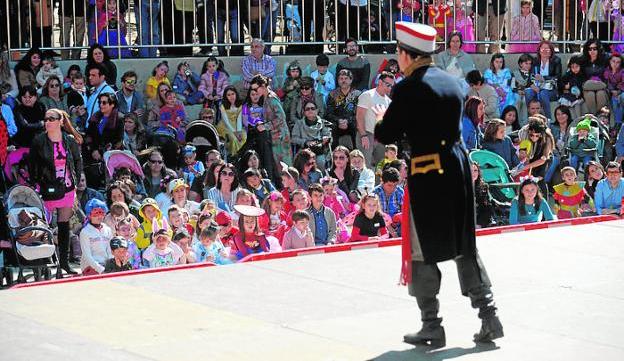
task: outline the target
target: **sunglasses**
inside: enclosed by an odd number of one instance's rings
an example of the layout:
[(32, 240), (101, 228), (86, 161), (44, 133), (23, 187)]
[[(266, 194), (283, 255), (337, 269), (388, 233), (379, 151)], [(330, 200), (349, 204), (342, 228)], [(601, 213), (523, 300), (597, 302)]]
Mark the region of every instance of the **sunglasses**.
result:
[(61, 118), (53, 117), (45, 117), (44, 120), (46, 122), (53, 122), (61, 120), (59, 119)]
[(224, 170), (219, 173), (224, 176), (228, 176), (232, 177), (236, 174), (233, 173), (235, 172), (229, 171)]
[(588, 50), (591, 51), (596, 51), (599, 49), (596, 47), (589, 47)]
[(58, 83), (53, 83), (49, 84), (49, 87), (52, 88), (56, 88), (60, 87), (60, 84)]
[(607, 175), (618, 175), (622, 172), (618, 171), (607, 171), (607, 173), (606, 171)]
[(163, 161), (161, 160), (154, 160), (150, 159), (149, 161), (152, 163), (157, 164), (163, 164)]
[(91, 216), (100, 216), (105, 215), (105, 211), (104, 210), (100, 208), (97, 208), (91, 211)]
[(260, 87), (251, 87), (249, 88), (253, 91), (257, 91)]
[(394, 84), (383, 81), (382, 82), (383, 84), (389, 88), (391, 88), (395, 85)]
[(132, 120), (125, 120), (124, 122), (127, 124), (134, 124), (134, 121)]
[(110, 103), (110, 102), (103, 100), (105, 101), (99, 101), (99, 104), (102, 105), (109, 105)]
[(333, 159), (336, 160), (345, 160), (348, 159), (344, 156), (334, 156)]
[(131, 85), (135, 84), (136, 82), (136, 80), (130, 79), (128, 80), (126, 80), (125, 83)]
[(308, 166), (310, 166), (315, 165), (315, 161), (310, 161), (305, 164)]
[(312, 111), (318, 109), (315, 107), (307, 107), (303, 110), (308, 111)]
[(313, 87), (309, 86), (303, 86), (302, 85), (301, 90), (309, 90)]

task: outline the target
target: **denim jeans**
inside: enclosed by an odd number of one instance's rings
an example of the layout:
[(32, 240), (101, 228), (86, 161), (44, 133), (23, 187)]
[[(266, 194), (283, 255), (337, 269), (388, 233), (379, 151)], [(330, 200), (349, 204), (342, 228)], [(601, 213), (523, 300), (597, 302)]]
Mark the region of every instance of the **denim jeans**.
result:
[(611, 100), (612, 104), (612, 108), (614, 113), (614, 119), (616, 124), (620, 124), (623, 122), (624, 112), (624, 92), (617, 96), (612, 96)]
[(551, 162), (544, 176), (544, 182), (548, 184), (549, 183), (551, 182), (553, 176), (557, 170), (559, 166), (560, 162), (560, 155), (556, 154), (552, 154), (554, 155), (551, 158)]
[[(229, 9), (229, 22), (230, 38), (232, 43), (239, 43), (239, 26), (238, 9)], [(227, 19), (226, 16), (226, 9), (218, 9), (217, 16), (217, 35), (218, 43), (223, 44), (225, 41), (225, 35), (226, 31), (224, 27)], [(219, 47), (219, 55), (225, 55), (226, 52), (224, 47)]]
[(556, 91), (552, 90), (540, 89), (539, 93), (536, 93), (532, 88), (527, 88), (525, 91), (525, 98), (527, 107), (530, 101), (537, 98), (541, 104), (543, 111), (544, 115), (550, 120), (552, 119), (551, 112), (550, 102), (555, 99), (556, 95)]
[[(265, 42), (273, 42), (273, 40), (276, 35), (276, 30), (278, 14), (278, 9), (270, 13), (268, 9), (263, 20), (262, 27), (262, 40)], [(267, 45), (264, 52), (270, 56), (271, 50), (271, 46)], [(269, 5), (270, 8), (270, 2)]]
[(570, 166), (577, 170), (578, 167), (579, 159), (582, 159), (582, 163), (585, 167), (589, 161), (594, 160), (594, 157), (590, 155), (582, 156), (582, 157), (577, 155), (571, 154), (569, 160)]
[[(140, 25), (141, 35), (141, 45), (160, 45), (160, 27), (159, 23), (160, 5), (160, 0), (142, 0), (141, 9), (141, 21)], [(140, 57), (156, 57), (157, 53), (157, 47), (142, 47), (139, 51)]]

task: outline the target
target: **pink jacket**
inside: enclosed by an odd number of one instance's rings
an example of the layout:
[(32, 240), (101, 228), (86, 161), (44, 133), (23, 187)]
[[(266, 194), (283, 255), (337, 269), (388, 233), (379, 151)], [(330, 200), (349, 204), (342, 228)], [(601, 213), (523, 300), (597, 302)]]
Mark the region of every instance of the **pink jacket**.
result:
[[(202, 92), (204, 96), (208, 96), (213, 94), (213, 82), (212, 75), (207, 72), (201, 75), (201, 81), (198, 90)], [(229, 76), (224, 73), (218, 71), (213, 74), (217, 77), (216, 82), (216, 93), (217, 97), (222, 98), (224, 90), (229, 84)]]

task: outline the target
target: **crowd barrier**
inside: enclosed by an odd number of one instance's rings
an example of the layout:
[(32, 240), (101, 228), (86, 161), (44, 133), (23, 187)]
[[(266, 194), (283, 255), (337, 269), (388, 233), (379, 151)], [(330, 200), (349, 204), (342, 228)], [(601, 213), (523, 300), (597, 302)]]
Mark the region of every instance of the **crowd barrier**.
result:
[(272, 46), (318, 45), (338, 53), (340, 44), (348, 37), (359, 39), (370, 52), (381, 52), (394, 42), (394, 22), (401, 20), (430, 24), (438, 30), (438, 42), (445, 45), (449, 33), (456, 30), (463, 34), (467, 45), (483, 49), (488, 46), (538, 43), (541, 37), (563, 45), (579, 45), (591, 36), (609, 42), (615, 42), (614, 37), (623, 34), (621, 2), (610, 0), (535, 0), (532, 12), (537, 16), (539, 33), (528, 40), (516, 36), (529, 31), (533, 21), (516, 21), (513, 29), (514, 18), (521, 14), (520, 0), (493, 0), (493, 4), (486, 0), (193, 0), (0, 0), (0, 17), (7, 20), (0, 27), (0, 42), (11, 51), (23, 51), (32, 46), (61, 49), (66, 57), (79, 58), (81, 50), (96, 42), (110, 47), (115, 57), (155, 57), (158, 51), (187, 56), (196, 47), (208, 53), (215, 46), (220, 55), (239, 55), (250, 37), (260, 38)]
[[(245, 263), (320, 254), (360, 250), (365, 249), (390, 247), (400, 245), (402, 240), (398, 238), (381, 240), (339, 244), (319, 247), (290, 250), (270, 253), (253, 254), (245, 257), (238, 262)], [(476, 236), (486, 236), (505, 233), (543, 229), (590, 224), (617, 220), (621, 217), (611, 215), (598, 216), (552, 221), (527, 224), (503, 226), (481, 229), (476, 230)], [(196, 264), (180, 265), (162, 268), (145, 269), (89, 276), (78, 276), (69, 278), (21, 284), (14, 285), (11, 289), (25, 288), (30, 287), (86, 281), (119, 277), (132, 276), (154, 273), (211, 267), (216, 265), (212, 263), (194, 263)]]

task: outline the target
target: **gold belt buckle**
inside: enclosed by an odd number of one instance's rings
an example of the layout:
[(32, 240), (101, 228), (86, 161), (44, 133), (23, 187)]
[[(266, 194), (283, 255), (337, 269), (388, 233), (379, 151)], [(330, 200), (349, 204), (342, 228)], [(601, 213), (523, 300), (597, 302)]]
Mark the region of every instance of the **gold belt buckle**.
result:
[(420, 174), (425, 174), (431, 171), (437, 170), (442, 175), (444, 171), (441, 167), (440, 157), (439, 153), (430, 154), (414, 157), (411, 160), (411, 175)]

